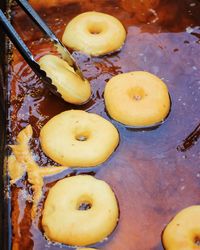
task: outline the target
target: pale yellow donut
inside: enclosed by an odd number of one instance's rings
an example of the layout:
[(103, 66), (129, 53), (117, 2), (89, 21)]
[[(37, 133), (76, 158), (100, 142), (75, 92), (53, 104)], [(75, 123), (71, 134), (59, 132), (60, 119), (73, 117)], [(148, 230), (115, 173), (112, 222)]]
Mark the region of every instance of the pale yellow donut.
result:
[(68, 24), (63, 35), (62, 40), (65, 45), (71, 48), (82, 51), (88, 54), (95, 56), (101, 55), (112, 52), (121, 48), (125, 40), (126, 36), (126, 32), (123, 26), (119, 20), (114, 17), (110, 15), (98, 12), (92, 11), (90, 12), (86, 12), (79, 15), (72, 19)]
[[(103, 240), (113, 231), (117, 224), (119, 214), (117, 202), (113, 192), (107, 183), (88, 175), (77, 176), (69, 177), (57, 182), (50, 190), (44, 205), (42, 224), (45, 234), (50, 240), (70, 245), (80, 246), (84, 246), (98, 242)], [(87, 204), (91, 207), (86, 210), (80, 210), (81, 205)]]
[(195, 205), (197, 206), (192, 206), (184, 209), (179, 212), (167, 226), (164, 231), (162, 241), (163, 239), (163, 244), (166, 250), (196, 250), (200, 249), (199, 242), (200, 244), (200, 205)]
[(105, 161), (110, 156), (117, 146), (119, 141), (119, 135), (117, 130), (110, 122), (98, 115), (79, 110), (69, 110), (71, 111), (66, 111), (54, 117), (41, 129), (40, 138), (42, 148), (45, 153), (56, 162), (66, 166), (75, 167), (89, 167), (98, 165)]
[(168, 114), (170, 109), (170, 99), (167, 87), (161, 79), (150, 73), (142, 71), (136, 71), (117, 75), (110, 79), (106, 85), (104, 95), (106, 108), (110, 116), (114, 119), (126, 125), (131, 126), (146, 126), (153, 125), (162, 121), (163, 121)]
[(42, 70), (46, 72), (47, 76), (51, 78), (53, 83), (57, 88), (58, 91), (61, 95), (64, 100), (70, 103), (75, 104), (82, 104), (89, 100), (91, 94), (91, 90), (89, 82), (87, 80), (83, 81), (75, 72), (73, 68), (69, 66), (69, 64), (65, 61), (57, 56), (53, 55), (44, 55), (38, 62)]

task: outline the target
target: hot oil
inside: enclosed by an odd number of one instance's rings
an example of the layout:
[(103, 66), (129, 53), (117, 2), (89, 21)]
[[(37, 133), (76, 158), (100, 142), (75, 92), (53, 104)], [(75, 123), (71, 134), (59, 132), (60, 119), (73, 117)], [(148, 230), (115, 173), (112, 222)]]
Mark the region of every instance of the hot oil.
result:
[[(110, 1), (82, 1), (62, 1), (62, 5), (58, 6), (55, 2), (48, 1), (48, 7), (37, 1), (32, 1), (33, 5), (39, 12), (60, 39), (68, 21), (79, 13), (91, 10), (101, 11), (113, 15), (121, 20), (127, 31), (127, 39), (121, 51), (105, 56), (92, 58), (79, 52), (72, 52), (85, 76), (91, 83), (93, 93), (90, 102), (82, 106), (75, 106), (64, 102), (49, 92), (28, 67), (16, 50), (13, 51), (13, 61), (10, 67), (10, 87), (11, 91), (9, 113), (9, 143), (13, 143), (20, 130), (30, 123), (33, 127), (34, 135), (32, 150), (37, 161), (42, 167), (52, 162), (41, 151), (38, 138), (40, 129), (50, 118), (63, 111), (71, 109), (81, 109), (96, 113), (111, 121), (118, 128), (120, 135), (120, 143), (117, 149), (107, 162), (94, 169), (95, 176), (108, 182), (116, 194), (120, 208), (120, 220), (114, 233), (104, 242), (96, 245), (99, 249), (136, 250), (162, 250), (161, 235), (164, 228), (171, 218), (181, 209), (191, 205), (200, 203), (200, 192), (199, 183), (200, 173), (199, 166), (200, 150), (197, 142), (199, 135), (198, 129), (199, 117), (200, 66), (199, 62), (200, 54), (200, 5), (199, 1), (190, 0), (168, 1), (149, 0), (143, 1), (120, 0)], [(107, 116), (103, 96), (105, 84), (111, 77), (117, 74), (136, 70), (145, 70), (157, 75), (167, 84), (172, 102), (171, 111), (164, 124), (153, 130), (143, 131), (137, 131), (131, 130), (112, 120)], [(30, 216), (31, 203), (26, 201), (31, 195), (31, 188), (27, 189), (27, 183), (22, 181), (19, 188), (12, 187), (12, 205), (13, 249), (25, 250), (30, 249), (40, 250), (45, 248), (60, 249), (60, 245), (50, 243), (43, 235), (39, 218), (36, 224), (32, 223)], [(33, 53), (38, 58), (47, 53), (55, 53), (54, 49), (35, 26), (23, 13), (19, 8), (15, 7), (13, 11), (13, 21), (14, 25)], [(47, 179), (44, 189), (45, 195), (55, 182)], [(189, 146), (182, 150), (186, 137), (190, 140)], [(187, 137), (193, 132), (195, 136)], [(66, 246), (62, 248), (74, 249)], [(77, 172), (82, 173), (86, 170)]]

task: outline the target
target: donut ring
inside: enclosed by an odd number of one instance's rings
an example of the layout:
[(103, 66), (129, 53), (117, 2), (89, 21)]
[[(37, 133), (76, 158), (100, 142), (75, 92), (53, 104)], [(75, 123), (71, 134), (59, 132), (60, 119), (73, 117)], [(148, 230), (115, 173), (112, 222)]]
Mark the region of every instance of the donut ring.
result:
[(163, 244), (166, 250), (195, 250), (199, 249), (200, 237), (200, 205), (195, 205), (197, 206), (192, 206), (184, 209), (177, 214), (167, 226), (164, 231), (163, 233), (163, 237), (162, 238)]
[(48, 156), (56, 162), (66, 166), (75, 167), (89, 167), (98, 165), (105, 161), (113, 152), (117, 146), (119, 142), (119, 135), (117, 129), (108, 121), (98, 115), (79, 110), (71, 110), (69, 111), (65, 111), (54, 117), (41, 129), (40, 137), (41, 145), (43, 150), (46, 154)]
[(68, 24), (63, 35), (62, 40), (65, 45), (76, 50), (78, 50), (90, 55), (95, 56), (103, 55), (117, 50), (121, 48), (125, 40), (126, 36), (126, 32), (123, 26), (119, 20), (114, 17), (110, 15), (98, 12), (92, 11), (90, 12), (86, 12), (79, 15), (72, 19)]
[[(69, 177), (57, 182), (49, 192), (44, 207), (42, 221), (42, 225), (46, 236), (52, 241), (75, 246), (83, 246), (96, 243), (103, 240), (113, 231), (117, 224), (119, 214), (117, 202), (114, 194), (108, 184), (89, 175), (82, 175), (78, 176)], [(87, 204), (89, 208), (83, 210), (81, 208), (83, 204)]]
[(61, 94), (62, 98), (66, 101), (73, 104), (80, 104), (78, 105), (85, 103), (89, 99), (91, 94), (91, 90), (89, 82), (87, 80), (83, 81), (75, 72), (74, 70), (67, 62), (60, 58), (54, 55), (45, 55), (38, 61), (39, 65), (40, 65), (41, 69), (45, 71), (48, 77), (52, 78), (52, 83), (57, 87), (57, 91)]
[(159, 122), (163, 121), (169, 112), (170, 108), (170, 99), (167, 87), (159, 78), (152, 74), (147, 72), (141, 71), (136, 71), (117, 75), (110, 79), (106, 85), (104, 95), (106, 108), (110, 116), (114, 119), (126, 125), (131, 126), (147, 126), (154, 125)]

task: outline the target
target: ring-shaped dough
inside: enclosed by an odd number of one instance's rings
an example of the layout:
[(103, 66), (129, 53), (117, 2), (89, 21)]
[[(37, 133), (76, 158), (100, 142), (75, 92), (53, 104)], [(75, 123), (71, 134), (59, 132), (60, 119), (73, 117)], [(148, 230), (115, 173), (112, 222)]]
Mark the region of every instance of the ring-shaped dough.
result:
[(200, 249), (200, 245), (199, 247), (200, 241), (200, 205), (195, 205), (197, 206), (192, 206), (184, 209), (179, 212), (172, 220), (167, 226), (164, 231), (163, 234), (162, 241), (163, 239), (163, 244), (166, 250), (196, 250)]
[(82, 51), (88, 54), (95, 56), (101, 55), (115, 51), (121, 48), (125, 40), (126, 36), (126, 32), (123, 26), (119, 20), (114, 17), (110, 15), (98, 12), (92, 11), (90, 12), (86, 12), (79, 15), (72, 19), (68, 24), (63, 35), (62, 40), (65, 45), (71, 48)]
[[(113, 192), (107, 183), (88, 175), (77, 176), (69, 177), (57, 182), (49, 191), (44, 207), (42, 220), (42, 224), (45, 234), (50, 240), (70, 245), (81, 246), (89, 245), (104, 240), (113, 231), (117, 224), (119, 214), (117, 201)], [(81, 204), (90, 204), (90, 208), (86, 210), (80, 210)]]
[(150, 73), (142, 71), (136, 71), (117, 75), (110, 79), (106, 85), (104, 95), (106, 108), (110, 116), (114, 119), (126, 125), (131, 126), (150, 126), (163, 121), (168, 114), (170, 109), (170, 99), (167, 87), (161, 79)]
[(107, 160), (109, 156), (113, 153), (119, 142), (119, 135), (117, 129), (110, 122), (98, 115), (79, 110), (71, 110), (69, 111), (65, 111), (54, 117), (49, 121), (46, 124), (41, 130), (40, 137), (41, 145), (43, 150), (46, 154), (48, 156), (56, 162), (66, 166), (75, 167), (88, 167), (95, 166), (102, 163)]
[(65, 61), (57, 56), (53, 55), (44, 55), (38, 62), (41, 68), (41, 69), (45, 71), (48, 77), (52, 79), (52, 83), (57, 87), (57, 91), (61, 94), (62, 98), (66, 101), (73, 104), (79, 104), (79, 105), (84, 103), (87, 102), (90, 97), (91, 93), (90, 83), (86, 79), (85, 81), (80, 78), (75, 72), (73, 68), (69, 66), (69, 64)]

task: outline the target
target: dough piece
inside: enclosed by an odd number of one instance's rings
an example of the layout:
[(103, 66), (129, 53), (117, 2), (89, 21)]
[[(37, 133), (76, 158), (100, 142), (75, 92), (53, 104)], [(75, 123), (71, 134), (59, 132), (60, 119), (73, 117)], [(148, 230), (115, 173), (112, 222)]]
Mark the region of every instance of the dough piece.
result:
[(10, 145), (13, 151), (13, 155), (9, 156), (8, 161), (8, 166), (9, 174), (11, 179), (10, 183), (13, 184), (18, 180), (23, 177), (23, 176), (27, 171), (28, 179), (29, 183), (32, 184), (33, 194), (33, 204), (31, 214), (33, 219), (36, 215), (38, 204), (42, 197), (43, 179), (45, 177), (54, 175), (65, 171), (68, 167), (57, 167), (53, 166), (41, 167), (40, 168), (34, 160), (31, 152), (29, 146), (29, 142), (32, 137), (33, 132), (30, 124), (27, 127), (21, 130), (17, 137), (17, 145)]
[(136, 71), (117, 75), (110, 79), (106, 85), (104, 94), (105, 100), (106, 108), (110, 116), (121, 123), (130, 126), (150, 126), (154, 125), (163, 121), (168, 114), (170, 110), (170, 99), (167, 87), (163, 82), (163, 81), (156, 76), (150, 73), (142, 71)]
[(120, 49), (125, 41), (126, 36), (126, 32), (123, 26), (120, 21), (116, 18), (110, 15), (98, 12), (93, 11), (89, 12), (86, 12), (79, 15), (74, 18), (70, 21), (66, 27), (62, 40), (65, 45), (76, 50), (78, 50), (90, 55), (95, 56), (103, 55)]
[(44, 207), (42, 221), (42, 225), (46, 236), (53, 241), (75, 246), (84, 246), (104, 240), (113, 231), (117, 224), (119, 214), (118, 209), (118, 205), (114, 194), (108, 184), (89, 175), (80, 175), (78, 176), (68, 177), (56, 183), (49, 191)]
[(24, 176), (26, 172), (25, 168), (22, 163), (18, 162), (16, 159), (15, 155), (10, 155), (8, 158), (8, 171), (10, 178), (10, 183), (13, 184), (17, 182), (19, 180)]
[(196, 250), (200, 249), (200, 205), (194, 205), (196, 206), (191, 206), (180, 211), (172, 220), (166, 227), (163, 233), (163, 244), (166, 250)]
[(52, 159), (62, 165), (66, 165), (72, 167), (90, 167), (98, 165), (102, 163), (107, 160), (109, 156), (113, 153), (119, 142), (119, 135), (117, 130), (111, 123), (100, 116), (92, 113), (88, 113), (84, 111), (78, 110), (72, 110), (68, 111), (65, 111), (54, 117), (49, 121), (45, 125), (41, 130), (40, 137), (41, 145), (44, 152)]
[(52, 79), (52, 83), (57, 87), (57, 91), (61, 94), (62, 98), (67, 102), (74, 104), (79, 104), (77, 105), (83, 104), (89, 100), (91, 94), (91, 90), (89, 82), (87, 80), (83, 81), (75, 72), (73, 68), (69, 66), (69, 64), (65, 61), (57, 56), (53, 55), (44, 55), (38, 62), (41, 68), (41, 69), (45, 71), (48, 77)]

